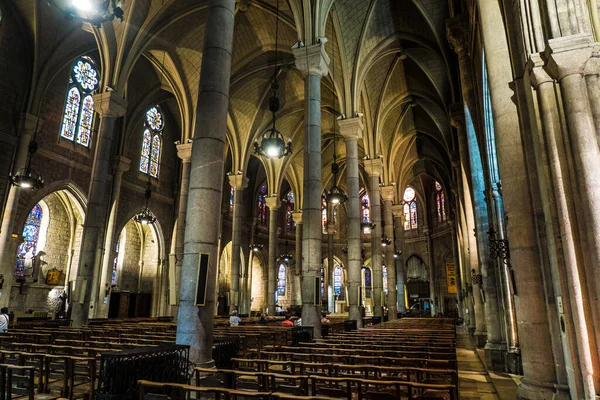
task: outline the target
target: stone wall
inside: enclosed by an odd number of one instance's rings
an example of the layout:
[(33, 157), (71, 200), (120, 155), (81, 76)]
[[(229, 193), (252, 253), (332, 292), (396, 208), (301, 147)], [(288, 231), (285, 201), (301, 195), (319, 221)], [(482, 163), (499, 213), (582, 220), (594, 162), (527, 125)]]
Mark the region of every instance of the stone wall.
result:
[(121, 243), (119, 254), (123, 261), (117, 284), (119, 289), (128, 291), (137, 292), (139, 276), (139, 267), (141, 244), (141, 239), (134, 221), (129, 221), (125, 228), (125, 244)]
[(251, 300), (252, 298), (251, 307), (251, 311), (262, 311), (264, 307), (265, 303), (265, 292), (266, 288), (263, 273), (263, 268), (259, 260), (255, 257), (253, 261), (251, 273), (252, 273), (251, 292)]

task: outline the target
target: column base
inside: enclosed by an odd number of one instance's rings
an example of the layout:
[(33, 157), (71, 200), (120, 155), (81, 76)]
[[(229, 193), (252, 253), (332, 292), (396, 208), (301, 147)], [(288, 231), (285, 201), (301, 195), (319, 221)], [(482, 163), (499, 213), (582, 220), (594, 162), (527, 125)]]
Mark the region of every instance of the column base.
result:
[(524, 378), (517, 390), (517, 394), (516, 398), (519, 400), (566, 400), (570, 398), (568, 393), (556, 388), (554, 384), (532, 382), (525, 379)]
[(521, 357), (520, 352), (514, 351), (510, 351), (506, 353), (506, 372), (517, 375), (523, 375), (523, 371)]
[(487, 340), (487, 333), (485, 332), (481, 332), (475, 331), (473, 334), (474, 341), (477, 348), (484, 348), (486, 344)]
[(505, 372), (506, 364), (506, 358), (507, 354), (505, 346), (501, 343), (494, 343), (486, 342), (484, 349), (486, 368), (489, 370), (497, 372)]

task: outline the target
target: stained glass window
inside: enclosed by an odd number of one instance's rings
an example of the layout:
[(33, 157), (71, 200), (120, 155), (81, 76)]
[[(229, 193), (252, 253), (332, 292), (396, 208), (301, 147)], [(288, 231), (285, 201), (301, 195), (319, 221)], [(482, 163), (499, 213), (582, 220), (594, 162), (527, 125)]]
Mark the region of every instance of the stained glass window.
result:
[(370, 221), (370, 200), (368, 194), (365, 192), (361, 198), (361, 217), (362, 223), (369, 223)]
[(371, 298), (371, 270), (368, 268), (364, 268), (364, 273), (365, 293), (365, 297), (367, 298)]
[(324, 268), (322, 265), (321, 270), (320, 278), (321, 292), (321, 298), (324, 298), (325, 296), (325, 284), (324, 286), (325, 279), (325, 275)]
[(444, 192), (440, 183), (436, 181), (435, 183), (436, 197), (437, 212), (438, 222), (444, 222), (448, 219), (447, 218), (445, 207), (445, 197)]
[(90, 143), (94, 117), (94, 103), (92, 95), (97, 89), (99, 84), (99, 75), (95, 68), (92, 60), (88, 57), (83, 57), (76, 61), (71, 71), (71, 75), (69, 81), (70, 85), (67, 94), (63, 115), (60, 136), (65, 139), (73, 141), (85, 147), (89, 147)]
[(112, 272), (111, 285), (116, 285), (117, 283), (118, 260), (120, 243), (120, 238), (119, 238), (115, 247), (115, 256), (113, 260), (113, 267)]
[(235, 191), (233, 187), (234, 186), (230, 186), (229, 201), (229, 209), (230, 213), (233, 213), (234, 203), (234, 199)]
[(282, 262), (279, 267), (278, 274), (277, 291), (277, 295), (280, 296), (285, 296), (286, 288), (286, 268), (284, 264)]
[(262, 226), (267, 224), (267, 208), (266, 203), (267, 191), (267, 187), (266, 183), (260, 187), (258, 197), (258, 216), (259, 222)]
[(158, 178), (160, 161), (161, 151), (162, 142), (160, 137), (157, 133), (152, 140), (152, 145), (150, 161), (150, 175), (155, 178)]
[(404, 216), (404, 230), (406, 231), (410, 230), (417, 229), (418, 225), (418, 220), (416, 198), (416, 194), (413, 188), (408, 185), (405, 190), (403, 198), (404, 202), (403, 208)]
[(152, 138), (149, 130), (147, 128), (143, 134), (142, 148), (140, 160), (140, 171), (144, 173), (148, 173), (149, 164)]
[(94, 110), (94, 104), (93, 99), (91, 95), (86, 95), (83, 100), (82, 108), (80, 117), (79, 124), (77, 139), (77, 143), (87, 147), (89, 146), (91, 134), (93, 118)]
[(293, 219), (293, 211), (295, 207), (295, 200), (293, 192), (290, 191), (287, 195), (286, 198), (287, 202), (286, 207), (286, 228), (288, 232), (292, 232), (295, 231), (296, 223)]
[(79, 112), (81, 97), (79, 91), (76, 87), (72, 87), (69, 91), (67, 95), (67, 99), (63, 116), (63, 122), (60, 135), (64, 138), (72, 141), (75, 137), (75, 133), (77, 124), (77, 119)]
[(342, 269), (339, 265), (335, 267), (334, 272), (334, 285), (333, 283), (335, 293), (339, 296), (341, 294), (342, 284), (342, 277), (343, 273)]
[(43, 215), (41, 206), (37, 203), (30, 212), (25, 223), (22, 235), (23, 237), (23, 241), (19, 246), (17, 250), (17, 256), (14, 276), (25, 276), (25, 271), (27, 267), (28, 273), (33, 273), (28, 269), (33, 268), (34, 255), (38, 254), (36, 250), (40, 234), (42, 217)]
[(327, 224), (328, 220), (327, 215), (327, 206), (325, 198), (322, 198), (322, 225), (323, 233), (326, 234), (327, 232)]
[(386, 265), (382, 265), (383, 284), (383, 288), (385, 293), (387, 294), (388, 292), (388, 274), (387, 267)]
[(164, 119), (162, 114), (157, 106), (154, 106), (146, 111), (145, 116), (144, 130), (142, 136), (142, 146), (140, 156), (140, 162), (139, 171), (148, 175), (157, 179), (159, 175), (160, 163), (162, 152), (162, 131), (164, 127)]

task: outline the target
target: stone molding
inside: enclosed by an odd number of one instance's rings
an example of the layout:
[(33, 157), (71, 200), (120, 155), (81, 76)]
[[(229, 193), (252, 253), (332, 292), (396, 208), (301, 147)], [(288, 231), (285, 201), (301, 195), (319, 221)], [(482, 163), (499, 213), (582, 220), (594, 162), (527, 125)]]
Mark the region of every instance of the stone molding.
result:
[(388, 186), (384, 186), (380, 187), (381, 196), (384, 202), (389, 201), (394, 202), (395, 192), (395, 186), (393, 185), (386, 185)]
[(177, 156), (181, 159), (183, 163), (187, 163), (191, 162), (192, 150), (193, 146), (193, 142), (189, 142), (191, 143), (180, 144), (176, 145), (177, 151)]
[(293, 220), (297, 223), (295, 224), (302, 224), (302, 213), (301, 211), (299, 212), (293, 212), (292, 215)]
[(266, 198), (266, 203), (267, 207), (271, 210), (275, 210), (279, 209), (281, 205), (281, 201), (279, 200), (278, 196), (270, 196)]
[(356, 117), (352, 118), (339, 120), (337, 122), (340, 134), (346, 141), (354, 140), (358, 140), (362, 139), (365, 130), (363, 120), (362, 122), (362, 117)]
[(392, 213), (395, 219), (396, 218), (404, 218), (404, 211), (402, 203), (397, 205), (393, 205), (392, 208)]
[(381, 176), (383, 171), (383, 163), (381, 159), (378, 158), (374, 159), (364, 160), (364, 168), (367, 173), (369, 177), (377, 176)]
[(131, 160), (125, 157), (121, 156), (117, 156), (115, 160), (115, 171), (121, 173), (123, 173), (129, 170), (131, 164)]
[(310, 75), (315, 75), (321, 77), (328, 75), (328, 68), (330, 61), (330, 59), (326, 52), (324, 42), (311, 45), (305, 46), (292, 49), (295, 59), (295, 66), (302, 74), (304, 79), (305, 78)]
[(447, 20), (446, 25), (446, 36), (448, 41), (457, 54), (467, 50), (469, 41), (469, 33), (468, 31), (469, 27), (465, 18), (462, 14), (458, 16)]
[(249, 179), (243, 175), (229, 175), (228, 177), (229, 183), (236, 191), (246, 189), (248, 186)]
[(94, 105), (95, 111), (99, 114), (101, 118), (106, 117), (110, 117), (114, 118), (121, 117), (125, 115), (128, 104), (126, 100), (121, 97), (115, 92), (102, 92), (104, 93), (97, 94), (93, 96)]
[(578, 34), (549, 40), (547, 47), (541, 56), (545, 63), (544, 68), (551, 77), (559, 81), (567, 76), (577, 74), (584, 74), (587, 62), (592, 58), (592, 56), (600, 50), (598, 43), (594, 42), (593, 37), (589, 34)]
[(450, 121), (452, 126), (458, 129), (464, 127), (465, 122), (464, 105), (461, 103), (450, 104), (449, 111)]

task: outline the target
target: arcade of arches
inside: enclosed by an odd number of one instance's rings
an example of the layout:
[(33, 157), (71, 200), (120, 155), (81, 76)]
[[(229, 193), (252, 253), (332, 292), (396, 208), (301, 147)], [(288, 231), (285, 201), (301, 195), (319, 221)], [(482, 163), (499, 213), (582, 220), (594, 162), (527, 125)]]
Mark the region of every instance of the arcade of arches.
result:
[[(0, 233), (0, 303), (18, 316), (30, 311), (58, 313), (58, 298), (66, 293), (70, 318), (77, 327), (92, 318), (172, 316), (178, 321), (177, 342), (191, 345), (191, 358), (200, 364), (210, 359), (214, 315), (300, 312), (303, 323), (319, 328), (321, 310), (361, 322), (365, 315), (391, 319), (412, 314), (456, 317), (484, 353), (487, 368), (523, 375), (517, 396), (524, 399), (595, 398), (600, 395), (600, 161), (600, 20), (597, 0), (176, 0), (122, 1), (125, 17), (97, 25), (66, 17), (47, 0), (0, 2), (0, 194), (2, 223)], [(275, 159), (254, 152), (273, 125), (291, 145), (291, 153)], [(45, 183), (35, 190), (10, 184), (15, 174), (41, 176)], [(341, 202), (331, 201), (334, 187), (346, 193)], [(273, 94), (279, 98), (278, 111), (269, 110)]]

